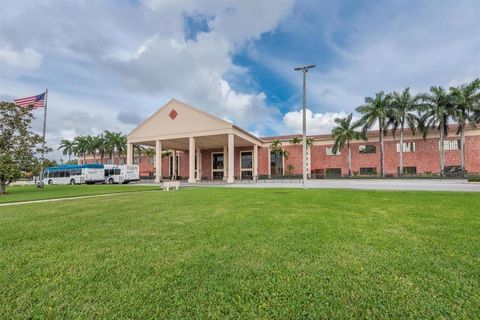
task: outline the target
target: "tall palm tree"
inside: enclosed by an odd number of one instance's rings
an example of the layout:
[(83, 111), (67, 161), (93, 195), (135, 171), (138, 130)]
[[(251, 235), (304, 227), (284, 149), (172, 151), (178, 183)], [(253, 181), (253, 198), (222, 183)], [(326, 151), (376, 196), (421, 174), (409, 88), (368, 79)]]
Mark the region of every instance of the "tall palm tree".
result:
[(103, 133), (97, 136), (96, 137), (96, 148), (100, 156), (101, 163), (103, 164), (104, 160), (105, 154), (109, 152), (107, 141)]
[(95, 136), (87, 135), (85, 136), (86, 144), (86, 153), (94, 155), (93, 156), (94, 162), (96, 162), (96, 155), (98, 143), (98, 141)]
[(399, 152), (400, 156), (399, 165), (399, 176), (403, 176), (404, 130), (407, 125), (414, 135), (420, 120), (419, 113), (423, 105), (421, 93), (413, 96), (412, 96), (408, 87), (401, 92), (393, 92), (391, 95), (389, 114), (389, 122), (392, 126), (392, 132), (394, 136), (396, 131), (400, 127), (400, 145)]
[(459, 125), (457, 134), (460, 133), (461, 163), (462, 173), (465, 173), (465, 128), (468, 122), (472, 125), (475, 125), (475, 114), (480, 111), (480, 79), (477, 79), (468, 84), (463, 85), (457, 88), (453, 87), (450, 88), (450, 92), (452, 97), (452, 102), (454, 105), (456, 117), (455, 119)]
[(72, 153), (73, 154), (75, 154), (75, 145), (74, 140), (62, 139), (64, 140), (61, 140), (60, 144), (57, 150), (63, 149), (63, 155), (68, 155), (68, 161), (70, 162)]
[(432, 86), (430, 89), (430, 93), (423, 94), (424, 105), (422, 109), (425, 111), (422, 116), (420, 123), (422, 127), (424, 139), (427, 136), (430, 129), (435, 129), (439, 131), (440, 135), (439, 143), (440, 163), (440, 176), (444, 176), (445, 159), (444, 144), (444, 139), (448, 134), (448, 127), (450, 119), (458, 117), (458, 115), (452, 103), (452, 97), (444, 88)]
[(356, 108), (356, 111), (361, 114), (361, 118), (360, 118), (358, 123), (363, 126), (363, 130), (365, 134), (371, 128), (378, 122), (379, 133), (380, 149), (380, 168), (381, 176), (384, 177), (384, 137), (386, 133), (388, 126), (388, 111), (391, 99), (389, 95), (384, 95), (386, 94), (382, 91), (375, 94), (375, 98), (367, 97), (365, 99), (365, 104)]
[(85, 165), (86, 159), (86, 154), (88, 151), (88, 139), (86, 138), (87, 137), (82, 135), (74, 138), (74, 152), (78, 155), (82, 155), (83, 162)]
[(111, 158), (113, 160), (115, 152), (117, 152), (119, 158), (126, 150), (127, 148), (127, 140), (126, 136), (119, 132), (117, 133), (118, 132), (105, 131), (105, 136), (107, 148)]
[(352, 177), (352, 161), (351, 146), (350, 144), (352, 140), (358, 140), (362, 139), (365, 140), (366, 138), (365, 132), (357, 131), (358, 124), (352, 122), (352, 118), (353, 114), (352, 113), (345, 118), (336, 118), (334, 122), (338, 125), (332, 130), (332, 136), (335, 141), (332, 150), (333, 153), (337, 153), (344, 148), (346, 143), (348, 150), (348, 175)]

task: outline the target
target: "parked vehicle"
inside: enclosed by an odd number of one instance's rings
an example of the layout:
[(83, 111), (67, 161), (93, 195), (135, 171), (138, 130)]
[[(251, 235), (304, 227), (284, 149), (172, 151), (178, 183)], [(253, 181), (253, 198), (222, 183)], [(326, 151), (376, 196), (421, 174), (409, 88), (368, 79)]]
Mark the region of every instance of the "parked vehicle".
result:
[(104, 165), (104, 179), (105, 183), (113, 184), (116, 183), (120, 183), (127, 184), (127, 183), (140, 180), (140, 176), (139, 174), (140, 170), (138, 165)]
[(51, 185), (54, 184), (72, 184), (70, 185), (79, 184), (91, 184), (95, 183), (104, 182), (104, 166), (99, 164), (87, 164), (83, 165), (68, 165), (45, 168), (43, 178), (43, 183)]

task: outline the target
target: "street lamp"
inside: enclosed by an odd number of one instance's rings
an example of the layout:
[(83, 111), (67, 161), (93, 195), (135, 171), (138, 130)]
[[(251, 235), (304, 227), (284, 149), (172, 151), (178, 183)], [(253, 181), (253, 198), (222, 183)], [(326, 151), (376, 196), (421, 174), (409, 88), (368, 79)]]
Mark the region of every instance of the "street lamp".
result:
[(305, 190), (307, 187), (307, 165), (306, 156), (307, 152), (306, 133), (306, 75), (308, 71), (308, 69), (311, 69), (315, 67), (315, 65), (307, 65), (309, 66), (304, 66), (295, 68), (294, 70), (297, 71), (302, 71), (303, 73), (303, 129), (302, 151), (303, 161), (303, 186)]

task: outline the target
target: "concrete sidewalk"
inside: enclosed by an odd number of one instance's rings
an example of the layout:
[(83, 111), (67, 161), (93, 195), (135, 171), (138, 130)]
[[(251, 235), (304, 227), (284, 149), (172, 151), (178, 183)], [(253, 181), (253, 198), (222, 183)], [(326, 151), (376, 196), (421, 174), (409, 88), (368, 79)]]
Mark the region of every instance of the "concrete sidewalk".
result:
[[(480, 183), (470, 183), (465, 179), (386, 179), (320, 179), (318, 180), (308, 180), (308, 188), (350, 189), (369, 190), (388, 190), (433, 191), (460, 192), (480, 192)], [(237, 188), (302, 188), (302, 184), (298, 180), (295, 182), (272, 182), (267, 180), (263, 180), (256, 183), (251, 182), (247, 183), (237, 182), (233, 184), (219, 183), (198, 183), (194, 184), (182, 183), (182, 187), (214, 187)]]

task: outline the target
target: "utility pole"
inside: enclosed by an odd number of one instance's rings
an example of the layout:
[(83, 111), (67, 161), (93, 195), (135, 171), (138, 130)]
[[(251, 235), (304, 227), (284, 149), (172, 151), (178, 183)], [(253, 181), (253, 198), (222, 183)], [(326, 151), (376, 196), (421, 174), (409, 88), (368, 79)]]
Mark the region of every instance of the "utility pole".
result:
[(311, 69), (315, 67), (315, 65), (307, 65), (309, 66), (298, 67), (293, 70), (298, 71), (302, 71), (303, 73), (303, 101), (302, 105), (303, 111), (303, 131), (302, 148), (303, 168), (303, 185), (304, 189), (307, 189), (307, 153), (306, 130), (306, 75), (308, 71), (308, 69)]

